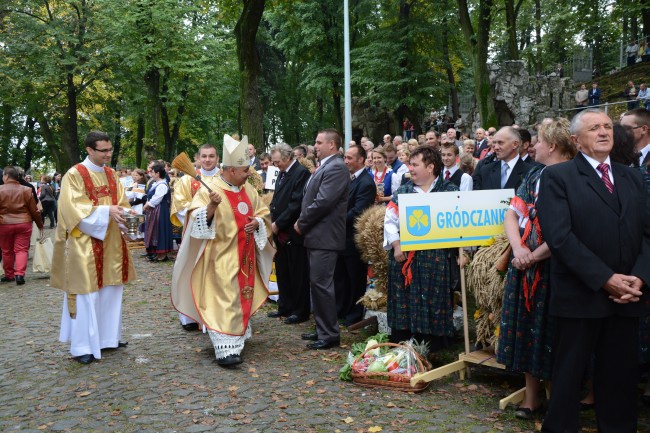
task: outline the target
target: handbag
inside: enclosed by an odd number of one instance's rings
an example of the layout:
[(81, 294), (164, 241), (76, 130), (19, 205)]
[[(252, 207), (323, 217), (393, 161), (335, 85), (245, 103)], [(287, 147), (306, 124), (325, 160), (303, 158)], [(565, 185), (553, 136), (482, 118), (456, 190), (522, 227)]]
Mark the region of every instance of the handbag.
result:
[(33, 262), (33, 271), (37, 273), (46, 273), (50, 272), (51, 268), (52, 259), (53, 251), (53, 245), (51, 239), (47, 237), (38, 240), (35, 245), (35, 252)]

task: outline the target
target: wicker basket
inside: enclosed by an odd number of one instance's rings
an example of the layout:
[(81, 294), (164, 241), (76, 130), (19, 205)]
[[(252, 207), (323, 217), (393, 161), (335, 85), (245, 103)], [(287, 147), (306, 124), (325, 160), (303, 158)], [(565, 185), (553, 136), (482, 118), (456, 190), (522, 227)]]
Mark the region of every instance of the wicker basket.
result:
[[(407, 392), (420, 392), (424, 390), (429, 386), (429, 382), (420, 382), (413, 386), (410, 384), (411, 377), (405, 374), (386, 372), (369, 372), (359, 373), (353, 371), (351, 374), (353, 381), (356, 385), (372, 388), (377, 388), (397, 390)], [(382, 343), (369, 347), (356, 357), (352, 365), (360, 359), (370, 350), (380, 347), (396, 347), (412, 353), (418, 364), (419, 371), (423, 372), (428, 371), (431, 367), (428, 361), (420, 356), (418, 353), (408, 346), (391, 343)]]

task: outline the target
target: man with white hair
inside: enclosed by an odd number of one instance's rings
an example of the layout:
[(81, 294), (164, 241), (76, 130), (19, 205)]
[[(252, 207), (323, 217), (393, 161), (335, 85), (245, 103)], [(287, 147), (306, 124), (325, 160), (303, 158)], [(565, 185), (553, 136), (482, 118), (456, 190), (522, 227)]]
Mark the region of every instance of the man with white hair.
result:
[(481, 153), (484, 149), (488, 147), (488, 141), (486, 131), (482, 128), (477, 128), (474, 135), (476, 141), (475, 148), (473, 156), (476, 158), (479, 158)]
[(637, 397), (639, 336), (639, 318), (646, 315), (647, 284), (650, 280), (650, 202), (642, 176), (638, 170), (611, 161), (610, 155), (613, 145), (613, 124), (608, 115), (600, 110), (585, 109), (572, 118), (570, 132), (579, 152), (572, 160), (545, 168), (540, 181), (536, 210), (544, 240), (551, 251), (550, 278), (551, 294), (548, 313), (554, 317), (556, 335), (552, 376), (553, 389), (541, 432), (551, 433), (579, 432), (579, 402), (584, 373), (592, 364), (596, 416), (599, 432), (636, 433), (638, 412)]

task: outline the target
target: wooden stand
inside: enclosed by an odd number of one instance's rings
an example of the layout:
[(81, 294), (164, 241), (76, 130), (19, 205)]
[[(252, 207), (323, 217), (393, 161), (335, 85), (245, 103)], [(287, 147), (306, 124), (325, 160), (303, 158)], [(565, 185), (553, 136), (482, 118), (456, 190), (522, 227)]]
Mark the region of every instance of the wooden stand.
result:
[[(464, 269), (461, 263), (460, 268), (461, 292), (463, 307), (463, 320), (465, 353), (459, 354), (459, 360), (427, 372), (416, 375), (411, 378), (411, 385), (414, 386), (419, 382), (429, 382), (454, 373), (459, 371), (460, 379), (464, 380), (466, 376), (469, 377), (469, 367), (472, 365), (482, 365), (504, 370), (505, 366), (497, 362), (494, 353), (487, 350), (481, 350), (470, 352), (470, 346), (467, 311), (467, 300)], [(505, 409), (509, 403), (517, 404), (523, 400), (525, 395), (525, 388), (523, 388), (500, 400), (499, 405), (499, 409)], [(463, 253), (462, 248), (459, 248), (459, 258)]]

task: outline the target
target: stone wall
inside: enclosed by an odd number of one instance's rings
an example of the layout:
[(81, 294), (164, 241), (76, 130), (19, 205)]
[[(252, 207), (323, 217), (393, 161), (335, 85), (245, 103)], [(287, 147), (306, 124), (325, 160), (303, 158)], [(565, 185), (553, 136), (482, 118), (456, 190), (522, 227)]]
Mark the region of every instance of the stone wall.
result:
[[(494, 94), (497, 119), (499, 126), (503, 126), (515, 124), (529, 128), (545, 117), (554, 117), (564, 114), (557, 110), (575, 107), (574, 96), (577, 89), (571, 79), (554, 76), (537, 77), (529, 75), (524, 61), (506, 61), (499, 65), (489, 64), (490, 82)], [(481, 124), (476, 106), (470, 114), (470, 121), (473, 131), (480, 126), (487, 126)]]

